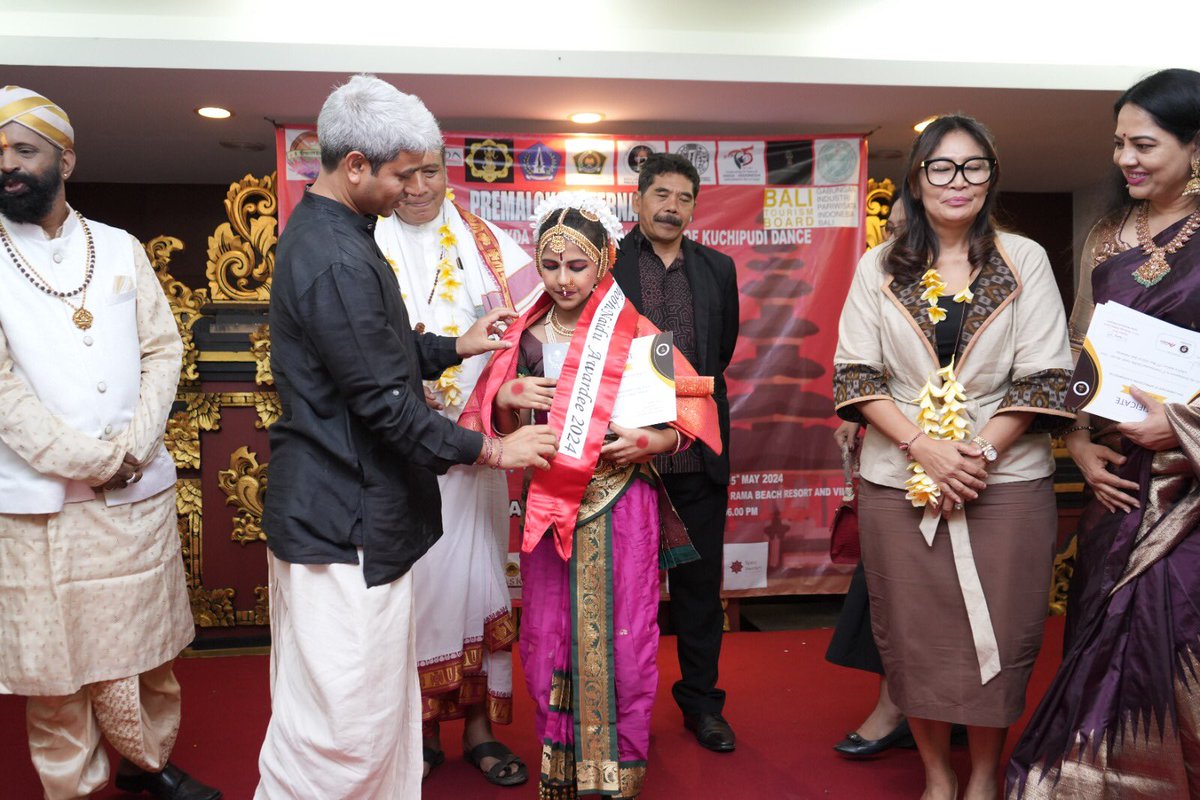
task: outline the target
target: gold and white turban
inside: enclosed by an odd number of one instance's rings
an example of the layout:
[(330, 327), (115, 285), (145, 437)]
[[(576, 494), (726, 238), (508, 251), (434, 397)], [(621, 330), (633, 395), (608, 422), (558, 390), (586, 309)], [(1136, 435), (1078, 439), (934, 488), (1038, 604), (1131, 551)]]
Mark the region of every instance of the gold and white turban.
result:
[(56, 104), (32, 91), (18, 86), (9, 85), (0, 90), (0, 127), (15, 122), (28, 128), (62, 149), (72, 149), (74, 145), (74, 133), (67, 114)]

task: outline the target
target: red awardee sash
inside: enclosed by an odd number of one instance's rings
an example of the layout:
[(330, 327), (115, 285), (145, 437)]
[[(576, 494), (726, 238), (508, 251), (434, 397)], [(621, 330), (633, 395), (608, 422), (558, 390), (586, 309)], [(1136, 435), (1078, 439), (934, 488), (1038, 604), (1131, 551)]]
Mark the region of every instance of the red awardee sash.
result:
[(535, 471), (527, 499), (522, 551), (531, 552), (547, 532), (554, 536), (557, 552), (565, 560), (570, 557), (579, 505), (586, 487), (594, 473), (639, 316), (609, 273), (591, 295), (577, 324), (557, 385), (548, 423), (560, 435), (558, 452), (550, 471)]

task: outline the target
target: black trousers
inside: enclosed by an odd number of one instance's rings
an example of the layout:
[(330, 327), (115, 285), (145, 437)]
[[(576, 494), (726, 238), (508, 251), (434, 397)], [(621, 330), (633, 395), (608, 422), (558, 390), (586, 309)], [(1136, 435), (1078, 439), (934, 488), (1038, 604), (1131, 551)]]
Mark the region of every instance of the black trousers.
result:
[(722, 582), (724, 530), (728, 503), (728, 486), (713, 482), (705, 473), (662, 474), (664, 485), (700, 556), (700, 560), (673, 568), (669, 574), (669, 614), (672, 627), (677, 636), (681, 678), (673, 687), (673, 697), (685, 715), (722, 712), (726, 692), (717, 688), (719, 659), (724, 617), (720, 595)]

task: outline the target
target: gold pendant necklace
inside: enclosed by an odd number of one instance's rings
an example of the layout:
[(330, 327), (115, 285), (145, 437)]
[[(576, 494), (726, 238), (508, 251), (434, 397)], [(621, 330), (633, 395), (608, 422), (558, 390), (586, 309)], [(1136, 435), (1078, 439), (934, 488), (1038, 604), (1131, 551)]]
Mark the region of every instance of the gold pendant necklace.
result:
[[(87, 290), (94, 274), (95, 260), (95, 250), (93, 237), (82, 215), (74, 211), (85, 237), (86, 245), (86, 260), (84, 280), (79, 287), (69, 292), (56, 291), (43, 276), (37, 271), (16, 246), (3, 222), (0, 222), (0, 240), (10, 259), (24, 277), (36, 288), (43, 293), (61, 301), (73, 312), (71, 318), (74, 325), (81, 330), (88, 330), (94, 322), (93, 314), (86, 309)], [(67, 298), (80, 296), (80, 304), (77, 308)]]
[(1144, 202), (1138, 208), (1135, 227), (1138, 244), (1148, 259), (1144, 262), (1131, 274), (1138, 283), (1147, 287), (1152, 287), (1160, 281), (1171, 271), (1171, 267), (1167, 262), (1167, 256), (1173, 254), (1183, 247), (1200, 227), (1200, 207), (1190, 215), (1180, 231), (1165, 245), (1160, 247), (1155, 244), (1149, 230), (1149, 220), (1150, 208), (1148, 202)]
[(87, 300), (85, 296), (81, 302), (80, 307), (76, 308), (65, 300), (63, 302), (75, 310), (71, 318), (76, 327), (82, 330), (87, 330), (92, 326), (94, 319), (93, 315), (81, 304)]

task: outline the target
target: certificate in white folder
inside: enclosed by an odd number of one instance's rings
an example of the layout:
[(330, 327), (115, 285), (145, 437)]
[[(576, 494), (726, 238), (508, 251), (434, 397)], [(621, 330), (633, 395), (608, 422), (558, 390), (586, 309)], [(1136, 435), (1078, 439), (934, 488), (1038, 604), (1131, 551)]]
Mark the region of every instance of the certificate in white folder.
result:
[(1133, 397), (1129, 389), (1135, 387), (1166, 403), (1190, 403), (1200, 394), (1200, 332), (1179, 327), (1113, 302), (1107, 302), (1096, 306), (1078, 362), (1068, 390), (1067, 409), (1080, 410), (1117, 422), (1138, 422), (1146, 417), (1148, 409)]
[[(669, 332), (636, 338), (632, 341), (611, 417), (612, 422), (629, 428), (650, 426), (675, 421), (677, 414), (675, 395), (673, 333)], [(569, 347), (569, 343), (542, 343), (543, 371), (546, 378), (558, 379)]]

